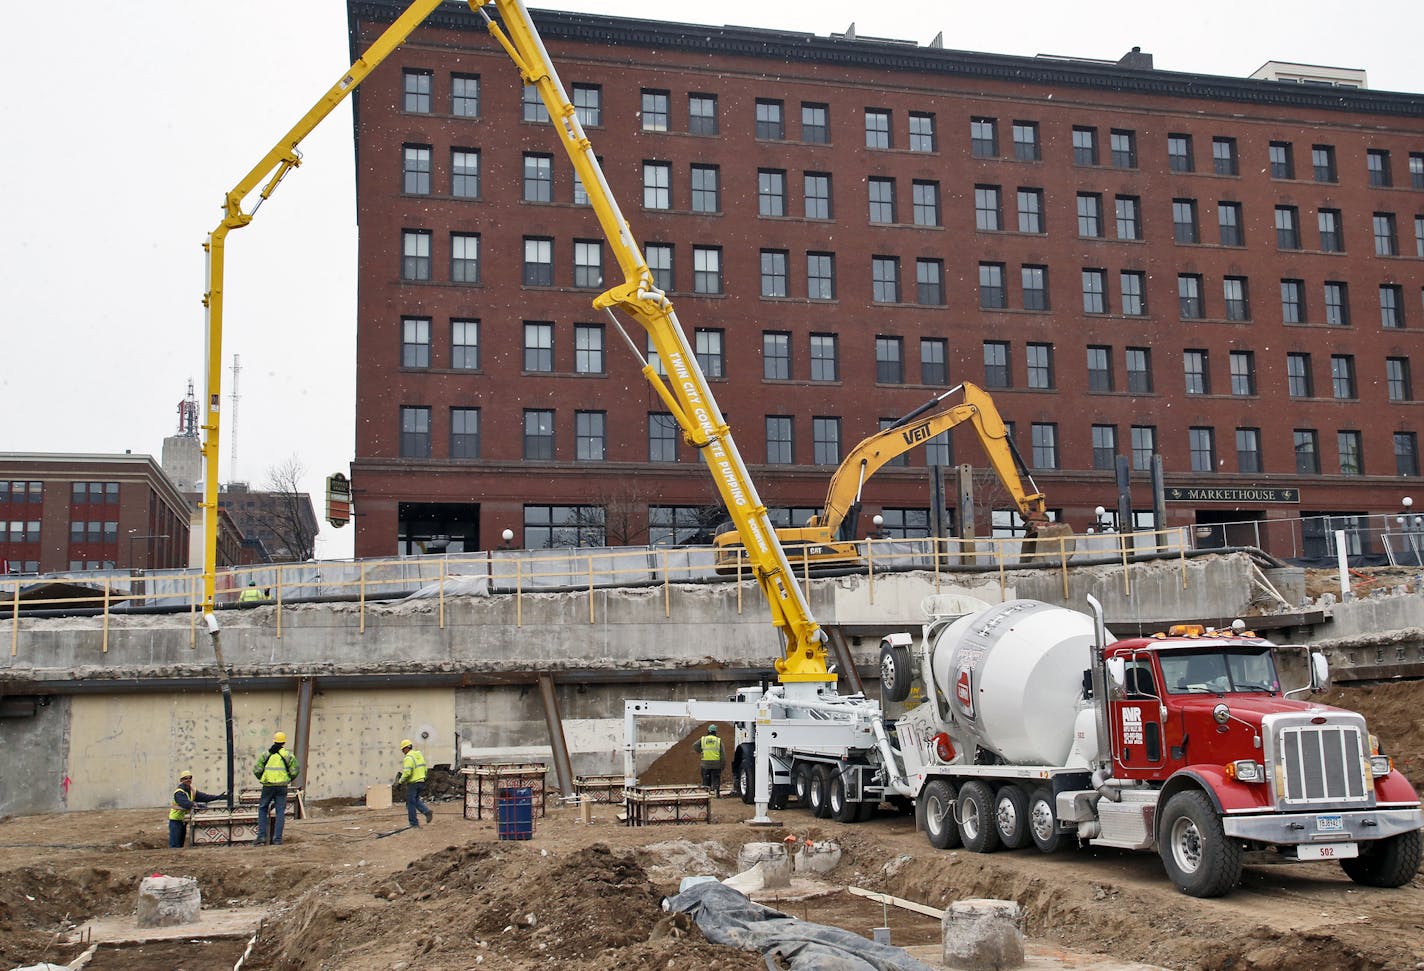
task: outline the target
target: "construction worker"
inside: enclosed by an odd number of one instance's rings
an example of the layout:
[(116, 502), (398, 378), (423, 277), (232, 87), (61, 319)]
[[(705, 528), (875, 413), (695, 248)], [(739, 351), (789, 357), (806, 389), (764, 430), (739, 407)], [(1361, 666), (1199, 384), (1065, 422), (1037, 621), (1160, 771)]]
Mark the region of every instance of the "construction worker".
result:
[(268, 811), (275, 808), (275, 817), (272, 826), (270, 842), (274, 845), (281, 844), (289, 785), (299, 773), (298, 759), (284, 748), (288, 738), (284, 732), (278, 731), (273, 734), (273, 741), (267, 752), (259, 756), (252, 771), (262, 785), (259, 807), (258, 831), (254, 845), (263, 845), (268, 842)]
[(206, 803), (227, 798), (227, 792), (214, 795), (194, 790), (192, 781), (193, 773), (186, 770), (180, 773), (178, 783), (171, 797), (169, 817), (169, 848), (178, 848), (187, 844), (187, 830), (195, 803)]
[(403, 755), (402, 769), (396, 779), (396, 784), (406, 784), (406, 804), (409, 826), (416, 829), (419, 825), (417, 812), (423, 813), (427, 823), (433, 822), (433, 812), (421, 799), (427, 773), (426, 761), (422, 753), (413, 747), (411, 740), (405, 738), (400, 744)]
[(702, 784), (713, 794), (720, 798), (720, 777), (724, 762), (723, 745), (717, 734), (717, 724), (708, 724), (707, 733), (697, 741), (695, 748), (699, 752)]
[(255, 580), (249, 579), (247, 587), (243, 589), (238, 599), (238, 603), (242, 605), (247, 605), (261, 603), (265, 598), (263, 593), (256, 585)]

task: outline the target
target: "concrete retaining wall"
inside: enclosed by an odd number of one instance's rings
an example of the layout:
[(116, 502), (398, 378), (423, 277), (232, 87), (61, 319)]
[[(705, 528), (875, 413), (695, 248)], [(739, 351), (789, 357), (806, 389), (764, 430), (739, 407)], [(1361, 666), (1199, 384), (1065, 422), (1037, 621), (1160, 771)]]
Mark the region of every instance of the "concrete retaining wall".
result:
[[(567, 741), (576, 775), (623, 772), (623, 698), (726, 698), (735, 679), (768, 672), (782, 650), (756, 585), (728, 583), (448, 599), (436, 600), (284, 607), (279, 620), (276, 606), (221, 612), (221, 645), (237, 687), (234, 698), (239, 786), (274, 729), (294, 730), (297, 677), (315, 678), (307, 788), (310, 798), (360, 797), (368, 785), (390, 780), (399, 764), (398, 740), (418, 737), (429, 761), (552, 761), (543, 705), (533, 674), (553, 671)], [(210, 638), (185, 615), (110, 618), (106, 641), (100, 619), (20, 620), (14, 656), (0, 656), (0, 693), (41, 696), (47, 702), (28, 717), (0, 718), (0, 777), (28, 782), (0, 787), (0, 814), (83, 808), (165, 805), (178, 770), (191, 767), (205, 792), (225, 787), (225, 733)], [(1243, 555), (1135, 563), (1127, 572), (1118, 564), (991, 573), (897, 574), (816, 579), (808, 585), (812, 608), (821, 623), (847, 626), (857, 665), (874, 676), (880, 629), (918, 630), (923, 599), (936, 593), (972, 597), (988, 602), (1024, 596), (1083, 609), (1089, 593), (1105, 605), (1109, 628), (1172, 619), (1246, 614), (1254, 595), (1251, 561)], [(1420, 626), (1420, 597), (1408, 604), (1350, 605), (1350, 624)], [(643, 728), (640, 769), (695, 726), (670, 718)], [(600, 672), (605, 681), (571, 672)]]

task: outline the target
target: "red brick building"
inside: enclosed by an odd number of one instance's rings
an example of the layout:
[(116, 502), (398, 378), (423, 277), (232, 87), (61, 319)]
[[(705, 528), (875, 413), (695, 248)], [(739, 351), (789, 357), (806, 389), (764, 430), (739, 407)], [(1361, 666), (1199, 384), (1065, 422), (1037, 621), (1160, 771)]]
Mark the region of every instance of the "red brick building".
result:
[(188, 567), (190, 506), (152, 456), (120, 454), (87, 455), (77, 454), (0, 453), (0, 521), (6, 525), (0, 533), (0, 555), (11, 573), (30, 574), (122, 569), (156, 570)]
[[(1420, 410), (1411, 375), (1424, 335), (1424, 96), (1157, 71), (1140, 51), (1116, 63), (962, 53), (903, 42), (536, 12), (534, 16), (635, 236), (674, 302), (765, 501), (790, 521), (819, 506), (832, 468), (859, 439), (963, 379), (990, 389), (1054, 510), (1081, 529), (1115, 500), (1114, 457), (1126, 455), (1133, 471), (1133, 510), (1150, 511), (1149, 458), (1162, 455), (1171, 524), (1392, 513), (1418, 483)], [(505, 528), (524, 546), (684, 541), (717, 500), (707, 471), (670, 425), (615, 329), (589, 306), (617, 266), (541, 108), (475, 16), (450, 4), (431, 19), (356, 92), (355, 128), (360, 239), (356, 451), (352, 471), (357, 556), (496, 547)], [(985, 464), (965, 430), (875, 477), (865, 502), (893, 534), (924, 535), (929, 462)], [(349, 0), (353, 57), (405, 6), (390, 0)]]

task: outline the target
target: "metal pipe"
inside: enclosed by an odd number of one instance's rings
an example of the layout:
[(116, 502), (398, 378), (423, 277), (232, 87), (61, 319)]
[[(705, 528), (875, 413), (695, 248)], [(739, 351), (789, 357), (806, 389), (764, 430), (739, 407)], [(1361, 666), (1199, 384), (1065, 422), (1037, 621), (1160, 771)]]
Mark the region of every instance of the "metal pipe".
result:
[(566, 798), (573, 797), (572, 772), (571, 761), (564, 733), (553, 677), (547, 673), (541, 673), (538, 677), (538, 683), (542, 699), (556, 774), (562, 795)]

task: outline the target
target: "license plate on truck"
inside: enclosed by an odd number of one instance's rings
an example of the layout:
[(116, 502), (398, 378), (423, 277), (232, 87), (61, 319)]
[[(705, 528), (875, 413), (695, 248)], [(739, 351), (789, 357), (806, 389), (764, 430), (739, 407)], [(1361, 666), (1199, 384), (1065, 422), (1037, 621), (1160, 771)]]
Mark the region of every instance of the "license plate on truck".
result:
[(1320, 814), (1316, 816), (1316, 833), (1342, 832), (1344, 829), (1344, 824), (1342, 814)]
[(1332, 860), (1358, 857), (1358, 846), (1356, 842), (1342, 843), (1303, 844), (1297, 847), (1297, 860)]

